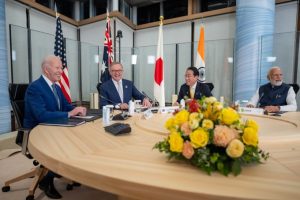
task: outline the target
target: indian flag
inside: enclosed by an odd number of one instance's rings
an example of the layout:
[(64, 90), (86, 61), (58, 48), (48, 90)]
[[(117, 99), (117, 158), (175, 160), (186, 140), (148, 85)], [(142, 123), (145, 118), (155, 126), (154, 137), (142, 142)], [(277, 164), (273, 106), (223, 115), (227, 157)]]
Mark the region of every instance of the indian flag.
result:
[(198, 70), (200, 74), (199, 79), (201, 82), (205, 82), (205, 35), (204, 26), (205, 25), (201, 24), (200, 29), (199, 41), (198, 42), (197, 54), (195, 66)]

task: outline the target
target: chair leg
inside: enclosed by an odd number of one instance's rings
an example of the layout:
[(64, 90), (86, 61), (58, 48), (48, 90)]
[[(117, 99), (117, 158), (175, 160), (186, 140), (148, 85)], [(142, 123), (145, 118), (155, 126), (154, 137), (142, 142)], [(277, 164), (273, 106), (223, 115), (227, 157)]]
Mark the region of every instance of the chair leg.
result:
[(20, 181), (27, 178), (33, 177), (36, 173), (38, 169), (39, 168), (33, 168), (32, 170), (26, 173), (21, 175), (9, 180), (4, 183), (4, 186), (8, 186), (13, 183)]
[(46, 168), (40, 166), (40, 167), (37, 168), (35, 176), (33, 181), (28, 191), (29, 191), (29, 195), (34, 195), (36, 189), (38, 184), (43, 177), (45, 176), (48, 171)]

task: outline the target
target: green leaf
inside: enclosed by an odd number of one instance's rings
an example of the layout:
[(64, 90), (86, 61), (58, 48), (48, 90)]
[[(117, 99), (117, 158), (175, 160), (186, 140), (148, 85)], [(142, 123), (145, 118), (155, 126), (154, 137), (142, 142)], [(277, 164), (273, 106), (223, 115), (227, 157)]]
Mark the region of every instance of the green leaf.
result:
[(219, 154), (218, 153), (214, 153), (210, 158), (210, 162), (213, 163), (214, 163), (218, 160), (219, 156)]
[(241, 173), (241, 162), (238, 160), (234, 160), (232, 163), (232, 168), (231, 169), (233, 174), (236, 176)]

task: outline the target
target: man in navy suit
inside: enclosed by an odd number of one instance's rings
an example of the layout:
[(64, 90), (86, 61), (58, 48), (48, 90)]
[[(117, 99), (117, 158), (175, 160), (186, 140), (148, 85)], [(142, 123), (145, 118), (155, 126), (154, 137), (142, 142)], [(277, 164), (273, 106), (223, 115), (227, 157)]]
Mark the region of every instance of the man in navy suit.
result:
[(198, 81), (199, 76), (199, 72), (196, 67), (188, 67), (185, 74), (185, 84), (182, 85), (179, 92), (177, 102), (174, 104), (177, 105), (181, 100), (182, 99), (200, 99), (204, 96), (208, 97), (212, 96), (211, 92), (208, 86), (205, 84)]
[[(40, 123), (48, 121), (48, 120), (61, 118), (64, 119), (77, 115), (86, 115), (86, 108), (82, 107), (74, 107), (69, 103), (67, 101), (62, 92), (60, 87), (56, 83), (60, 80), (62, 73), (62, 64), (60, 58), (54, 55), (50, 55), (45, 58), (42, 63), (42, 74), (39, 79), (36, 80), (29, 85), (25, 95), (25, 109), (23, 126), (26, 128), (33, 128)], [(53, 181), (55, 175), (53, 172), (49, 172), (40, 182), (39, 186), (45, 193), (48, 197), (56, 199), (61, 198), (61, 195), (57, 191), (54, 186)]]
[(146, 107), (151, 107), (151, 104), (149, 100), (142, 94), (138, 91), (131, 81), (124, 79), (123, 78), (123, 67), (121, 63), (117, 62), (112, 62), (109, 68), (109, 71), (112, 78), (109, 80), (103, 83), (100, 88), (100, 103), (101, 107), (109, 104), (113, 104), (116, 108), (124, 109), (128, 109), (128, 103), (132, 98), (136, 100), (140, 100), (142, 101), (142, 105)]

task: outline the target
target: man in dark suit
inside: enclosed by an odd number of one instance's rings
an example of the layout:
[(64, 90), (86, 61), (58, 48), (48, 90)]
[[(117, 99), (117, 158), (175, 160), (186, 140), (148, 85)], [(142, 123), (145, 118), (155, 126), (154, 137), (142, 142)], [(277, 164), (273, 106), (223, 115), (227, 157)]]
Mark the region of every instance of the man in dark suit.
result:
[(196, 67), (189, 67), (186, 69), (185, 78), (185, 84), (182, 85), (179, 92), (177, 101), (176, 106), (181, 100), (182, 99), (200, 99), (204, 96), (208, 97), (212, 96), (211, 92), (208, 86), (205, 84), (198, 81), (199, 76), (199, 72)]
[[(50, 55), (45, 58), (42, 63), (42, 74), (39, 79), (36, 80), (29, 85), (25, 95), (25, 106), (24, 121), (23, 123), (25, 128), (33, 128), (40, 123), (48, 121), (52, 119), (58, 119), (60, 118), (65, 119), (77, 115), (86, 115), (86, 108), (82, 107), (74, 107), (68, 103), (62, 92), (60, 87), (56, 83), (60, 80), (62, 73), (62, 64), (60, 58), (53, 55)], [(39, 186), (45, 193), (48, 197), (56, 199), (61, 198), (61, 195), (57, 191), (54, 186), (53, 181), (55, 174), (52, 172), (48, 172), (48, 174), (40, 181)]]
[(146, 107), (151, 107), (151, 104), (149, 100), (142, 94), (138, 91), (131, 81), (124, 79), (123, 78), (123, 67), (121, 63), (117, 62), (112, 62), (109, 68), (109, 71), (112, 78), (109, 80), (103, 83), (100, 88), (100, 103), (101, 107), (109, 104), (113, 104), (116, 108), (124, 109), (128, 109), (128, 103), (132, 98), (136, 100), (140, 100), (142, 101), (142, 105)]

